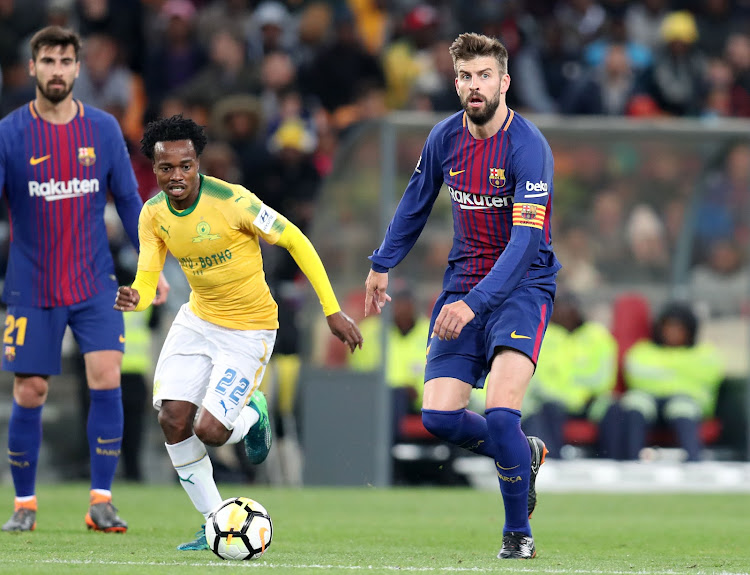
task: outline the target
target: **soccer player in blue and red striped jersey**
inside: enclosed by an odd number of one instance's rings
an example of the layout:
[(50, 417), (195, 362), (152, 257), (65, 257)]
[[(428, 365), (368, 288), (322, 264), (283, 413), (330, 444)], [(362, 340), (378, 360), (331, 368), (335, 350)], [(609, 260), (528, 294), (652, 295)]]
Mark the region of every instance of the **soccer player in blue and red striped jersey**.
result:
[[(425, 427), (439, 438), (494, 459), (506, 512), (500, 558), (533, 558), (536, 552), (528, 519), (536, 504), (534, 482), (547, 449), (539, 438), (524, 436), (520, 424), (522, 399), (534, 371), (542, 339), (551, 314), (556, 285), (556, 273), (561, 267), (552, 251), (550, 227), (553, 190), (553, 157), (548, 143), (537, 128), (506, 105), (506, 93), (510, 85), (507, 50), (498, 40), (469, 32), (458, 37), (450, 48), (456, 74), (455, 85), (464, 110), (437, 124), (430, 133), (416, 167), (380, 247), (374, 251), (366, 286), (365, 314), (379, 313), (388, 300), (388, 272), (405, 257), (420, 235), (443, 184), (447, 186), (452, 201), (454, 240), (443, 282), (443, 290), (434, 307), (428, 346), (422, 416)], [(485, 418), (466, 409), (473, 387), (487, 386)]]
[[(91, 401), (87, 424), (91, 472), (90, 508), (84, 520), (90, 529), (123, 533), (128, 527), (111, 504), (111, 486), (119, 457), (123, 430), (120, 372), (125, 338), (122, 314), (111, 307), (118, 288), (103, 217), (109, 191), (132, 243), (138, 247), (137, 222), (142, 204), (122, 133), (114, 117), (74, 99), (71, 91), (79, 71), (80, 37), (74, 32), (53, 25), (36, 33), (31, 41), (30, 75), (36, 79), (36, 98), (0, 121), (0, 186), (9, 211), (11, 231), (10, 252), (2, 298), (7, 307), (3, 346), (2, 369), (15, 372), (12, 410), (9, 424), (8, 453), (16, 496), (13, 516), (1, 527), (5, 531), (30, 531), (36, 527), (36, 471), (42, 436), (41, 413), (48, 393), (48, 377), (61, 372), (61, 347), (66, 325), (70, 327), (84, 356)], [(169, 286), (162, 279), (160, 301), (165, 298)]]

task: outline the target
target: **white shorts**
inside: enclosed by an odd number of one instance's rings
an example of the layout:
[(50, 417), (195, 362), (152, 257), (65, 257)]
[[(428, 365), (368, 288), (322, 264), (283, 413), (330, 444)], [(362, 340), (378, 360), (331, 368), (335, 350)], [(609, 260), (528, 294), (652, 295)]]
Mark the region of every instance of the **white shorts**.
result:
[(228, 429), (233, 429), (235, 420), (261, 381), (272, 352), (276, 337), (276, 330), (239, 330), (222, 327), (199, 318), (191, 311), (187, 302), (180, 309), (167, 335), (159, 357), (154, 376), (153, 403), (155, 409), (160, 409), (163, 400), (176, 400), (187, 401), (208, 410)]

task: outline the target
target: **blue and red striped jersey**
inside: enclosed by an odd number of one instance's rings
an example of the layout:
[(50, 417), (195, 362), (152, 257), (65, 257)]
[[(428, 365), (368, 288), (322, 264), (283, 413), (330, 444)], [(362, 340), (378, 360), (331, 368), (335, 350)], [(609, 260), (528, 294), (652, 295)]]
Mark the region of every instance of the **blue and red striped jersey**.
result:
[(32, 101), (8, 115), (0, 123), (0, 184), (8, 207), (11, 233), (9, 258), (2, 298), (6, 304), (36, 307), (53, 307), (69, 305), (88, 299), (99, 292), (107, 279), (114, 276), (114, 268), (104, 221), (104, 213), (108, 190), (112, 194), (118, 213), (132, 242), (138, 247), (137, 224), (142, 204), (122, 133), (114, 116), (76, 101), (78, 110), (74, 119), (66, 124), (53, 124), (41, 119)]
[(380, 247), (370, 256), (373, 270), (383, 272), (396, 266), (412, 248), (423, 228), (444, 182), (451, 196), (454, 230), (454, 239), (443, 284), (444, 291), (470, 294), (464, 300), (477, 313), (496, 307), (522, 279), (551, 277), (561, 267), (553, 252), (550, 225), (553, 191), (553, 157), (548, 143), (536, 126), (509, 108), (504, 123), (498, 133), (488, 139), (475, 139), (469, 131), (464, 112), (460, 112), (437, 124), (428, 137), (416, 167)]

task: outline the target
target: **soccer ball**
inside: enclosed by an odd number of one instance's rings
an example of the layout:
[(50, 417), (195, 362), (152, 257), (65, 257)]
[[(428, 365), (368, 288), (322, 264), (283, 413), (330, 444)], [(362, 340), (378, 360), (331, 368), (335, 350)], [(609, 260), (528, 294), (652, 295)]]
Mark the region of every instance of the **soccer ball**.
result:
[(214, 510), (210, 513), (206, 521), (205, 532), (207, 542), (212, 551), (221, 559), (236, 560), (247, 560), (256, 559), (262, 556), (271, 544), (273, 533), (272, 521), (266, 509), (258, 502), (246, 497), (238, 497), (225, 500)]

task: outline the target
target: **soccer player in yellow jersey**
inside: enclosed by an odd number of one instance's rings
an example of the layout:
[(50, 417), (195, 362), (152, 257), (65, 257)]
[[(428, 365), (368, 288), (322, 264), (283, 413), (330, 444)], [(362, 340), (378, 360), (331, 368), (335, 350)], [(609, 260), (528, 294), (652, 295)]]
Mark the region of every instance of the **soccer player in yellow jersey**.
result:
[[(143, 311), (151, 303), (168, 250), (179, 261), (191, 287), (189, 302), (183, 305), (170, 328), (155, 370), (153, 403), (166, 439), (166, 447), (181, 483), (197, 510), (206, 517), (222, 500), (215, 483), (206, 445), (217, 446), (243, 441), (251, 463), (262, 463), (270, 448), (270, 431), (266, 402), (258, 387), (272, 352), (278, 327), (277, 308), (265, 280), (259, 238), (288, 250), (311, 283), (319, 298), (330, 329), (352, 352), (364, 342), (356, 324), (341, 311), (320, 258), (311, 243), (297, 227), (242, 186), (231, 184), (199, 173), (199, 158), (207, 142), (203, 128), (180, 115), (150, 123), (144, 133), (141, 150), (152, 162), (161, 192), (145, 204), (139, 217), (140, 250), (137, 275), (131, 287), (120, 286), (114, 308), (124, 311)], [(178, 550), (208, 550), (203, 526), (192, 541), (179, 546)]]

